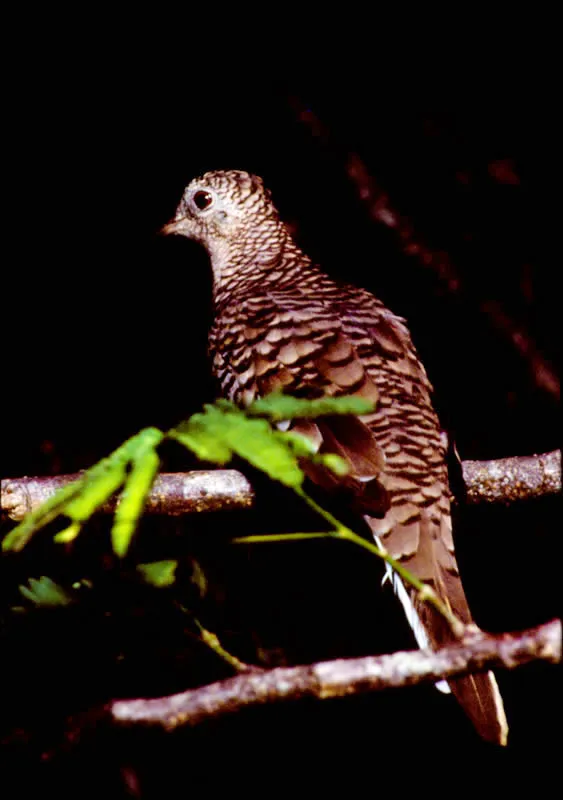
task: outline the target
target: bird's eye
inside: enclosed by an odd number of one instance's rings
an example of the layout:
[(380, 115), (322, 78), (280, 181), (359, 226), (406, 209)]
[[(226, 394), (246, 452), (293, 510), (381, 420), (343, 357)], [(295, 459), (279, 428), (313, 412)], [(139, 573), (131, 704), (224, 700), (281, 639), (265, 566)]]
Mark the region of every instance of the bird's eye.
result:
[(209, 192), (202, 190), (196, 192), (193, 196), (193, 201), (196, 207), (200, 210), (204, 210), (208, 208), (212, 205), (213, 201), (213, 196)]

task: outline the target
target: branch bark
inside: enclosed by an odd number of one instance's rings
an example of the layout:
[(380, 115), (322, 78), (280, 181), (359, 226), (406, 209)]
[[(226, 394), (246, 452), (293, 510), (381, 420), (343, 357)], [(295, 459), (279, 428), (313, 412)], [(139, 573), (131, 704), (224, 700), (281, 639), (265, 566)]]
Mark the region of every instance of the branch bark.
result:
[(514, 501), (535, 498), (551, 494), (558, 494), (561, 490), (561, 451), (554, 451), (540, 455), (515, 457), (485, 461), (462, 461), (463, 478), (467, 489), (467, 500), (472, 503), (485, 502), (500, 502), (509, 503)]
[[(157, 477), (146, 502), (145, 513), (178, 516), (188, 513), (248, 509), (254, 504), (254, 492), (246, 477), (236, 470), (217, 469), (176, 473), (163, 473)], [(0, 481), (0, 511), (15, 521), (20, 521), (28, 514), (35, 510), (58, 490), (81, 477), (81, 473), (48, 477), (24, 477)], [(115, 497), (100, 508), (101, 513), (113, 513), (119, 498)]]
[(403, 652), (380, 656), (337, 660), (301, 666), (248, 673), (186, 692), (158, 698), (113, 701), (109, 714), (116, 723), (124, 725), (143, 724), (171, 729), (185, 725), (194, 726), (207, 719), (235, 712), (247, 707), (312, 697), (320, 700), (419, 684), (497, 668), (511, 669), (538, 660), (554, 663), (561, 662), (561, 620), (552, 621), (518, 633), (494, 635), (478, 633), (458, 644), (444, 648), (437, 652), (427, 650)]
[[(543, 455), (516, 457), (487, 461), (465, 461), (462, 465), (468, 502), (512, 502), (561, 492), (561, 451), (554, 451)], [(164, 473), (157, 478), (148, 498), (145, 513), (177, 516), (189, 513), (248, 509), (254, 504), (254, 492), (246, 477), (236, 470), (217, 470), (182, 473)], [(0, 511), (15, 521), (20, 521), (63, 486), (80, 477), (78, 473), (51, 477), (29, 477), (9, 479), (0, 482)], [(109, 513), (114, 512), (117, 500), (113, 500), (101, 507), (102, 512)]]

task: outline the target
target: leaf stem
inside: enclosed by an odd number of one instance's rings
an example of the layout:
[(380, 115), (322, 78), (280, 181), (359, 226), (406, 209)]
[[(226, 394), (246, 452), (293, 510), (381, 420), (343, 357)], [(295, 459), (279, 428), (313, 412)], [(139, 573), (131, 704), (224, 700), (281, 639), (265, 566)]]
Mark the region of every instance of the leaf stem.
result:
[[(321, 506), (300, 487), (296, 487), (295, 492), (317, 513), (333, 526), (334, 530), (327, 534), (332, 537), (350, 541), (382, 559), (408, 584), (417, 590), (420, 601), (429, 603), (439, 613), (446, 619), (455, 637), (461, 639), (465, 632), (466, 626), (450, 609), (430, 586), (419, 579), (408, 570), (397, 560), (390, 556), (384, 548), (379, 547), (374, 543), (368, 541), (354, 532), (337, 519), (328, 511)], [(303, 533), (298, 535), (304, 538)], [(319, 535), (314, 533), (315, 538)]]
[(229, 664), (236, 672), (247, 672), (260, 669), (241, 661), (235, 656), (228, 652), (221, 644), (217, 636), (202, 625), (197, 618), (192, 616), (192, 619), (200, 634), (201, 640), (221, 658)]
[(256, 535), (237, 537), (231, 540), (232, 543), (241, 544), (276, 542), (294, 541), (310, 539), (327, 538), (334, 538), (334, 534), (330, 531), (325, 531), (321, 532), (298, 532), (287, 534), (274, 534)]

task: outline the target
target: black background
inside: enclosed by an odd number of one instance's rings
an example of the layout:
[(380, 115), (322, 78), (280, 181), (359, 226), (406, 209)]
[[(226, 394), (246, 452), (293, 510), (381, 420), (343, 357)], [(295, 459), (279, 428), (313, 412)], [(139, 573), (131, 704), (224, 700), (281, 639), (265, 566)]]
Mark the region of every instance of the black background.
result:
[[(454, 433), (461, 457), (475, 459), (544, 452), (557, 446), (558, 401), (542, 385), (501, 324), (498, 309), (550, 365), (558, 362), (560, 298), (552, 223), (548, 221), (554, 152), (550, 140), (554, 101), (542, 67), (518, 69), (522, 61), (517, 49), (481, 74), (461, 68), (463, 57), (434, 73), (403, 56), (367, 60), (332, 59), (292, 70), (268, 69), (267, 52), (256, 53), (252, 68), (238, 61), (217, 63), (211, 46), (202, 53), (168, 61), (166, 36), (137, 38), (125, 31), (112, 42), (83, 35), (37, 49), (35, 39), (10, 62), (4, 148), (7, 170), (1, 314), (2, 313), (2, 476), (67, 473), (90, 465), (144, 425), (170, 426), (215, 396), (206, 358), (206, 333), (212, 308), (206, 255), (193, 243), (159, 237), (158, 230), (172, 216), (185, 184), (206, 169), (244, 169), (261, 175), (301, 243), (332, 275), (367, 286), (410, 323), (412, 334), (436, 389), (436, 402), (445, 425)], [(498, 755), (476, 741), (448, 705), (436, 722), (434, 699), (425, 696), (402, 727), (388, 698), (329, 710), (273, 713), (274, 722), (250, 716), (242, 723), (249, 751), (260, 750), (260, 760), (287, 774), (307, 769), (320, 777), (337, 768), (352, 780), (359, 747), (368, 772), (377, 753), (396, 753), (401, 741), (411, 756), (445, 747), (453, 764), (470, 756), (514, 770), (523, 754), (535, 768), (548, 770), (550, 744), (559, 729), (553, 708), (554, 673), (539, 666), (500, 676), (513, 733), (509, 754)], [(470, 532), (457, 545), (478, 622), (489, 630), (519, 629), (555, 616), (556, 576), (551, 557), (557, 508), (555, 502), (539, 501), (521, 508), (478, 509), (464, 514), (459, 530)], [(413, 225), (416, 238), (434, 252), (446, 252), (458, 276), (458, 290), (452, 293), (432, 268), (405, 254), (395, 232), (373, 220), (346, 173), (346, 155), (354, 151), (387, 194), (391, 205)], [(188, 771), (206, 755), (219, 764), (240, 734), (236, 719), (186, 742), (126, 745), (135, 764), (139, 752), (158, 753), (159, 779), (166, 773), (175, 786), (187, 752), (196, 753)], [(283, 557), (278, 573), (262, 580), (283, 589), (289, 559)], [(324, 607), (331, 616), (337, 600), (326, 600), (315, 589), (315, 614), (322, 617)], [(310, 110), (322, 123), (326, 136), (316, 136), (305, 120)], [(145, 764), (147, 793), (157, 783), (149, 756)], [(240, 742), (235, 749), (240, 779), (248, 775)], [(72, 753), (55, 777), (62, 782), (72, 773)], [(268, 751), (260, 731), (267, 725), (273, 748)], [(101, 756), (86, 755), (87, 775)], [(329, 761), (310, 755), (316, 744)], [(293, 751), (280, 750), (280, 742), (293, 741)], [(264, 557), (275, 574), (277, 559)]]

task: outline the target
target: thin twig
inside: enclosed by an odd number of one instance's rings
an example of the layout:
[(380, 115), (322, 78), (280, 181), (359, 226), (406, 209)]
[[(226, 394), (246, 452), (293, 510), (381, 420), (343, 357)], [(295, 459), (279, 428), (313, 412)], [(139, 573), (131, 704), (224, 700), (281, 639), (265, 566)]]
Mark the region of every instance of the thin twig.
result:
[(262, 671), (262, 668), (243, 662), (224, 648), (216, 634), (213, 633), (203, 626), (197, 618), (192, 617), (193, 621), (199, 632), (201, 640), (223, 660), (229, 664), (236, 672), (241, 673)]
[(252, 706), (312, 697), (320, 700), (432, 682), (496, 668), (512, 669), (532, 661), (561, 662), (561, 620), (554, 621), (514, 634), (491, 635), (480, 633), (458, 644), (446, 647), (437, 652), (427, 650), (402, 652), (381, 656), (339, 660), (241, 675), (196, 689), (165, 697), (114, 701), (109, 708), (114, 722), (125, 725), (146, 724), (169, 729), (185, 725), (194, 726), (209, 718), (215, 718)]

